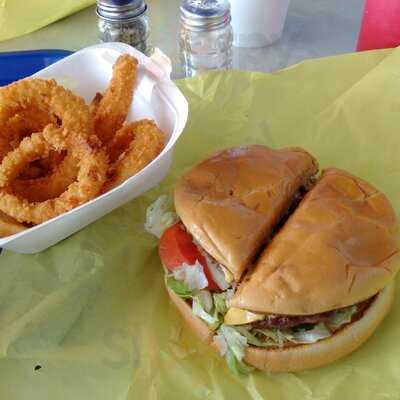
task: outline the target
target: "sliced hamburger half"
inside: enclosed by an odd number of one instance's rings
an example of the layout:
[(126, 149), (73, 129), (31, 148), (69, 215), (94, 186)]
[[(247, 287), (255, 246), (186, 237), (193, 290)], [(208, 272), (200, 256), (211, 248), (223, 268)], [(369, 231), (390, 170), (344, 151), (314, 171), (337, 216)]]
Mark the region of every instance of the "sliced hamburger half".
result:
[(316, 185), (305, 197), (298, 207), (259, 258), (254, 270), (248, 274), (231, 301), (231, 306), (263, 313), (295, 315), (309, 315), (322, 313), (336, 309), (351, 306), (375, 295), (391, 281), (398, 267), (399, 252), (395, 237), (396, 219), (394, 211), (385, 195), (364, 181), (338, 169), (329, 169), (324, 172)]
[[(258, 368), (273, 371), (294, 371), (317, 367), (343, 357), (357, 348), (373, 333), (390, 308), (394, 293), (394, 276), (400, 264), (396, 230), (396, 216), (387, 198), (380, 192), (364, 181), (344, 171), (331, 169), (325, 171), (259, 258), (253, 271), (247, 274), (231, 300), (223, 322), (228, 326), (238, 328), (246, 337), (265, 341), (272, 332), (284, 333), (279, 347), (247, 346), (244, 360)], [(254, 315), (258, 318), (249, 323), (248, 314)]]
[(184, 175), (175, 187), (175, 209), (186, 230), (192, 235), (198, 246), (224, 268), (234, 281), (239, 281), (243, 273), (250, 264), (290, 206), (309, 185), (318, 169), (315, 159), (307, 152), (298, 148), (285, 149), (276, 151), (260, 145), (234, 148), (221, 151), (197, 165)]
[(160, 238), (159, 247), (159, 254), (166, 271), (166, 286), (184, 301), (194, 315), (199, 316), (196, 322), (206, 321), (210, 329), (215, 330), (221, 325), (226, 309), (227, 300), (232, 296), (240, 279), (267, 241), (271, 239), (272, 233), (313, 183), (318, 169), (317, 163), (313, 157), (303, 149), (295, 148), (272, 150), (264, 146), (254, 145), (220, 151), (192, 168), (182, 177), (175, 187), (174, 208), (166, 196), (161, 196), (147, 211), (146, 229)]

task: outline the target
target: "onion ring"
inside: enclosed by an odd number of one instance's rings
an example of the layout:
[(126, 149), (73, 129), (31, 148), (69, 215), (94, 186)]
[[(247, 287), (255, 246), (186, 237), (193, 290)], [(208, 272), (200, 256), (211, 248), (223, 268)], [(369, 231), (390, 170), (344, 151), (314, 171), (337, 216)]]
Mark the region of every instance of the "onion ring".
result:
[(11, 188), (13, 193), (21, 197), (25, 198), (31, 202), (40, 202), (57, 197), (64, 192), (67, 187), (76, 179), (79, 168), (77, 160), (72, 155), (68, 154), (58, 165), (56, 165), (50, 175), (31, 179), (17, 179), (11, 182)]
[(15, 182), (19, 185), (25, 183), (29, 180), (33, 180), (37, 178), (43, 178), (49, 175), (54, 173), (64, 159), (66, 155), (62, 152), (58, 152), (52, 151), (47, 158), (37, 160), (29, 164), (21, 173), (18, 178)]
[[(9, 144), (7, 152), (17, 147), (22, 139), (34, 132), (38, 132), (44, 129), (45, 126), (51, 123), (53, 124), (57, 124), (57, 119), (55, 116), (34, 107), (27, 107), (6, 122), (5, 126), (0, 127), (1, 132), (8, 137)], [(39, 160), (32, 165), (28, 165), (24, 171), (20, 174), (19, 179), (31, 179), (46, 175), (58, 165), (64, 157), (64, 155), (56, 152), (50, 153), (48, 158)], [(6, 153), (1, 156), (2, 159)]]
[[(14, 130), (10, 133), (17, 137), (19, 132), (30, 132), (36, 128), (42, 129), (44, 124), (49, 122), (50, 114), (52, 125), (52, 129), (60, 132), (64, 138), (71, 134), (77, 134), (88, 136), (92, 129), (92, 122), (88, 107), (81, 98), (77, 97), (68, 90), (58, 85), (53, 81), (48, 81), (37, 79), (27, 79), (12, 84), (0, 90), (0, 126), (12, 126)], [(17, 194), (24, 197), (31, 201), (42, 201), (56, 197), (62, 193), (75, 180), (78, 170), (76, 159), (70, 155), (65, 156), (59, 152), (51, 151), (47, 158), (42, 158), (34, 162), (35, 169), (31, 175), (30, 165), (26, 165), (25, 170), (20, 173), (18, 179), (10, 184)], [(35, 120), (32, 109), (36, 111), (41, 116), (39, 125), (30, 125), (30, 121)], [(40, 179), (32, 179), (41, 175)], [(32, 114), (31, 118), (25, 117)]]
[(56, 118), (45, 111), (33, 107), (29, 107), (18, 112), (14, 116), (0, 124), (0, 160), (2, 160), (9, 151), (17, 147), (22, 139), (34, 132), (41, 131), (44, 127), (50, 123), (57, 123)]
[[(0, 168), (0, 210), (20, 222), (39, 224), (70, 210), (90, 200), (99, 194), (101, 188), (104, 183), (108, 161), (104, 150), (98, 147), (98, 142), (91, 143), (91, 138), (86, 138), (81, 135), (71, 135), (66, 138), (63, 137), (62, 133), (48, 125), (42, 133), (35, 133), (22, 140), (18, 148), (10, 152), (4, 159)], [(9, 189), (10, 183), (18, 174), (27, 163), (48, 155), (51, 150), (61, 151), (68, 148), (79, 162), (79, 170), (77, 178), (59, 197), (41, 202), (31, 202), (12, 193)]]
[(137, 77), (137, 60), (128, 54), (124, 54), (118, 58), (113, 67), (113, 73), (111, 81), (103, 96), (98, 94), (94, 97), (91, 108), (96, 112), (93, 116), (94, 128), (96, 134), (104, 144), (110, 141), (115, 134), (122, 126), (127, 116), (132, 100), (133, 92)]
[(28, 227), (20, 223), (11, 217), (4, 213), (0, 211), (0, 237), (4, 237), (12, 235), (20, 232), (24, 230), (28, 229)]
[(96, 115), (98, 108), (102, 99), (103, 99), (103, 95), (101, 93), (97, 92), (93, 98), (91, 102), (89, 107), (90, 113), (93, 117)]
[(164, 147), (165, 135), (157, 126), (153, 121), (146, 119), (127, 124), (120, 129), (110, 143), (108, 147), (109, 157), (114, 162), (111, 166), (109, 172), (109, 178), (102, 191), (105, 192), (117, 186), (138, 172), (157, 157)]
[(60, 122), (59, 125), (53, 123), (52, 126), (60, 130), (65, 137), (72, 133), (74, 134), (89, 135), (92, 130), (92, 123), (89, 108), (85, 103), (83, 99), (75, 95), (70, 91), (56, 84), (54, 80), (47, 81), (40, 79), (25, 79), (9, 85), (0, 89), (0, 127), (6, 125), (9, 120), (22, 111), (33, 106), (37, 109), (54, 116)]
[(38, 178), (40, 178), (47, 174), (47, 171), (43, 169), (39, 162), (33, 162), (25, 167), (25, 168), (18, 177), (22, 183), (26, 180), (32, 180)]

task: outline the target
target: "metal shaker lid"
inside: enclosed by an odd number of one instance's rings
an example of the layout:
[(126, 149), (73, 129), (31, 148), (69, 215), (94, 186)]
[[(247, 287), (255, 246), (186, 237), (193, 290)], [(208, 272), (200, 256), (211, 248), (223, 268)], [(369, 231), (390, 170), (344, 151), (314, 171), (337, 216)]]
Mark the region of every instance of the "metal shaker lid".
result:
[(98, 16), (105, 19), (114, 20), (127, 19), (134, 18), (142, 14), (147, 10), (147, 6), (144, 0), (97, 0), (97, 12)]
[(230, 10), (230, 3), (226, 0), (184, 0), (180, 8), (181, 14), (181, 22), (192, 29), (201, 30), (210, 30), (229, 23), (231, 19)]

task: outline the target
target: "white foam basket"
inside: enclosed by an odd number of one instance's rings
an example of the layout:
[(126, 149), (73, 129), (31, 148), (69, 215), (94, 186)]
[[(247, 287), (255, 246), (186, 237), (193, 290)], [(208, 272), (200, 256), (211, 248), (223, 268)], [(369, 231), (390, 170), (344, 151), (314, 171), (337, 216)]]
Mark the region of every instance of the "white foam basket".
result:
[(112, 67), (118, 57), (124, 53), (129, 53), (139, 60), (138, 83), (127, 121), (132, 121), (144, 118), (150, 118), (155, 120), (157, 124), (167, 136), (167, 143), (161, 154), (140, 172), (113, 190), (86, 203), (64, 214), (17, 234), (0, 239), (0, 247), (21, 253), (34, 253), (39, 252), (59, 242), (113, 210), (130, 201), (158, 184), (166, 175), (171, 165), (173, 149), (186, 124), (188, 115), (188, 104), (182, 93), (170, 79), (171, 69), (171, 62), (158, 48), (150, 58), (128, 45), (120, 43), (106, 43), (85, 48), (61, 60), (38, 72), (33, 76), (47, 79), (54, 78), (58, 83), (63, 85), (82, 97), (89, 103), (96, 92), (103, 92), (108, 84), (112, 74)]

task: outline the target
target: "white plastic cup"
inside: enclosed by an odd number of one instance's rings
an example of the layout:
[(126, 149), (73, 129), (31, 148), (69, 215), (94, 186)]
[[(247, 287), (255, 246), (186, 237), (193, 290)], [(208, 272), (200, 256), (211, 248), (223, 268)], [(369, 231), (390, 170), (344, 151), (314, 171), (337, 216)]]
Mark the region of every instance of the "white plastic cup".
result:
[(233, 45), (237, 47), (245, 47), (249, 48), (260, 47), (264, 47), (272, 44), (280, 39), (286, 18), (290, 0), (229, 0), (231, 5), (231, 9), (233, 33)]

